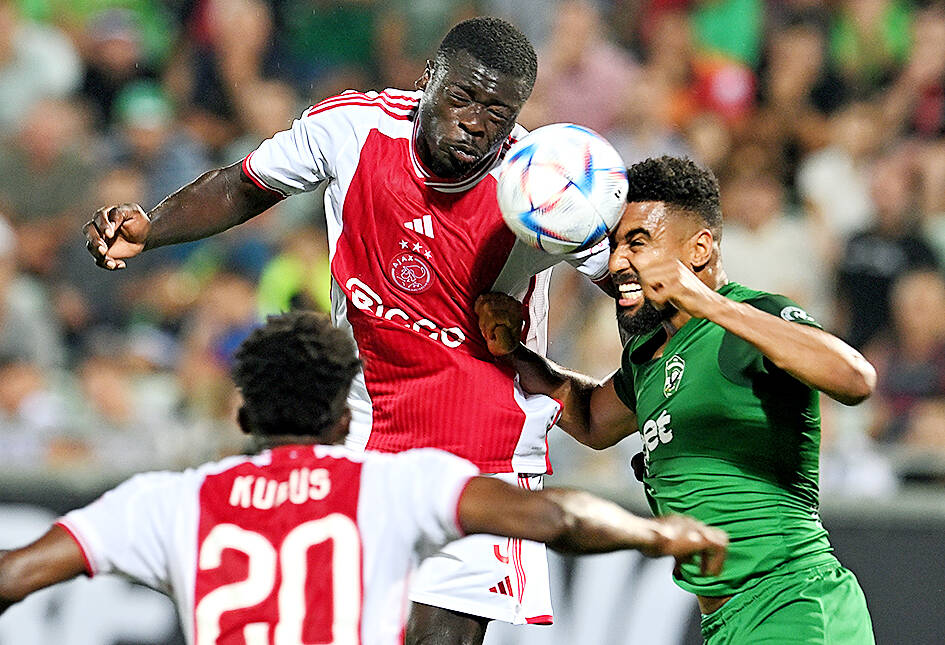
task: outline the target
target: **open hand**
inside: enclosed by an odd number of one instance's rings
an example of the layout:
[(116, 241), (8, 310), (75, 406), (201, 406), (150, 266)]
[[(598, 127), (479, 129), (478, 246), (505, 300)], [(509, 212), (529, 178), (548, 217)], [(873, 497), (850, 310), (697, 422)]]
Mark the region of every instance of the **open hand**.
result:
[(135, 256), (143, 251), (151, 226), (151, 222), (142, 208), (136, 203), (99, 208), (95, 213), (92, 219), (83, 226), (87, 248), (98, 266), (111, 270), (121, 269), (126, 266), (125, 260)]
[(500, 357), (511, 353), (519, 346), (523, 327), (523, 320), (522, 303), (503, 293), (494, 292), (480, 295), (475, 302), (475, 311), (479, 319), (479, 327), (489, 350), (494, 356)]

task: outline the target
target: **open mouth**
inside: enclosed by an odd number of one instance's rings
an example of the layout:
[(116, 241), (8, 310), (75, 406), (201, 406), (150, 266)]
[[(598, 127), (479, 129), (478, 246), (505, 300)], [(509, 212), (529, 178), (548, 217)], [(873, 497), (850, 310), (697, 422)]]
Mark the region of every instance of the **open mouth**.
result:
[(617, 304), (621, 307), (633, 307), (639, 304), (643, 301), (643, 293), (642, 286), (637, 282), (624, 282), (616, 284), (618, 291), (618, 299)]

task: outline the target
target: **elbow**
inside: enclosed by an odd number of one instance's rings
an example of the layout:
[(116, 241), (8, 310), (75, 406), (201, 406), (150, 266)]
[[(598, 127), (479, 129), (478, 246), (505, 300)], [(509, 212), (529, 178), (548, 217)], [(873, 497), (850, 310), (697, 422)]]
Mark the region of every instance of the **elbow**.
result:
[(545, 543), (548, 547), (560, 552), (574, 552), (574, 536), (580, 532), (580, 522), (577, 516), (568, 509), (568, 501), (567, 494), (557, 489), (546, 489), (536, 495), (542, 499), (544, 504), (538, 519), (532, 525), (535, 536), (533, 540)]
[(23, 581), (25, 572), (23, 565), (15, 552), (0, 553), (0, 606), (9, 605), (20, 601), (28, 594)]
[(851, 366), (849, 375), (845, 380), (843, 390), (834, 397), (839, 402), (849, 406), (857, 405), (871, 396), (875, 389), (877, 380), (877, 375), (874, 367), (861, 356), (856, 364)]
[(557, 516), (549, 523), (549, 537), (544, 541), (549, 548), (562, 553), (576, 553), (580, 551), (575, 544), (575, 536), (579, 536), (581, 531), (580, 522), (576, 516), (572, 513), (563, 508), (559, 507)]

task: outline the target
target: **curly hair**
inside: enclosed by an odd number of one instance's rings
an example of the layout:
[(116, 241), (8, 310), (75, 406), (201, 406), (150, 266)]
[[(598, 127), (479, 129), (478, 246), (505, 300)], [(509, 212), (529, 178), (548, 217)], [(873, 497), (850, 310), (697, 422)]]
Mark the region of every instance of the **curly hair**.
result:
[(266, 436), (281, 435), (317, 436), (337, 422), (345, 410), (345, 400), (352, 381), (360, 367), (352, 339), (343, 331), (333, 327), (325, 314), (295, 310), (289, 313), (269, 317), (265, 325), (253, 331), (237, 350), (232, 376), (243, 395), (244, 405), (240, 416), (248, 423), (250, 431)]
[(710, 229), (717, 238), (721, 235), (722, 223), (718, 181), (712, 171), (700, 167), (690, 159), (665, 156), (650, 158), (635, 164), (628, 168), (629, 189), (627, 196), (627, 202), (639, 202), (650, 201), (663, 202), (680, 210), (700, 217), (705, 226)]
[(525, 98), (530, 94), (537, 76), (537, 55), (530, 41), (518, 28), (499, 18), (486, 16), (469, 19), (456, 24), (447, 34), (438, 47), (436, 58), (441, 68), (446, 68), (457, 52), (465, 51), (492, 70), (509, 75), (522, 80), (526, 90)]

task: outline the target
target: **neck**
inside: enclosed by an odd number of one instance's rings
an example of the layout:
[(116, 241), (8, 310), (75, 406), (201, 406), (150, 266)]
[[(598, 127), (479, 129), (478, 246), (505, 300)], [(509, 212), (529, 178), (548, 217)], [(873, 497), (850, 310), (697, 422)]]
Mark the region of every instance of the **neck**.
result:
[(259, 450), (272, 449), (292, 445), (314, 446), (315, 445), (334, 445), (341, 442), (330, 442), (318, 437), (295, 435), (261, 436), (257, 434), (254, 438), (255, 448)]

